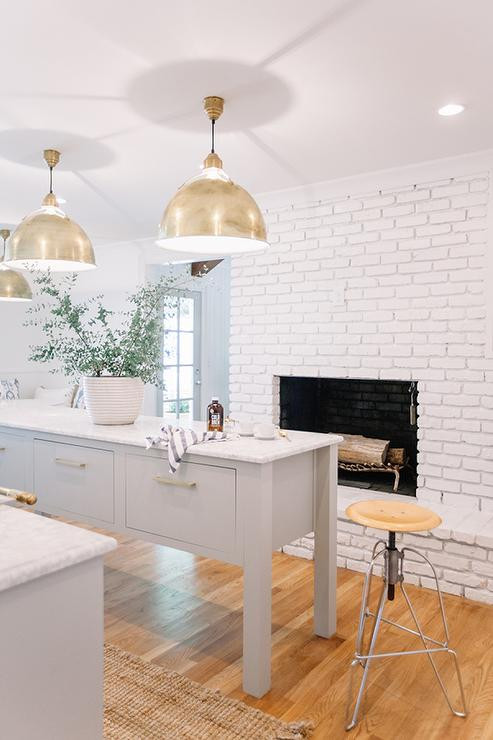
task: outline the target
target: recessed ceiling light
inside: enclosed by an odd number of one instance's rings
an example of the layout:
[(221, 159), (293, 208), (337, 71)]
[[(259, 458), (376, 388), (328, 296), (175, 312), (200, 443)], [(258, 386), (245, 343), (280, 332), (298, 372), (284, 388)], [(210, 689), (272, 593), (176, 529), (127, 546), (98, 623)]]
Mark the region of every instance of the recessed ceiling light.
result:
[(443, 116), (453, 116), (463, 112), (465, 108), (465, 106), (461, 104), (453, 103), (445, 105), (438, 109), (438, 113)]

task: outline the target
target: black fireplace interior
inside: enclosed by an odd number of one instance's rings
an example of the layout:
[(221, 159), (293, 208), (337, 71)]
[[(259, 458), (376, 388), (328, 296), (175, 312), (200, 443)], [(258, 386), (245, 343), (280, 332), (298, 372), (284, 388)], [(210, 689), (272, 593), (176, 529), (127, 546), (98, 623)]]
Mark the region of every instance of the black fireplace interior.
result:
[[(416, 495), (417, 445), (417, 385), (408, 381), (320, 378), (280, 377), (280, 428), (326, 433), (330, 432), (351, 434), (380, 439), (390, 440), (390, 448), (405, 448), (408, 464), (400, 471), (398, 494)], [(370, 471), (347, 471), (339, 467), (339, 484), (366, 489), (392, 492), (395, 480), (393, 473)]]

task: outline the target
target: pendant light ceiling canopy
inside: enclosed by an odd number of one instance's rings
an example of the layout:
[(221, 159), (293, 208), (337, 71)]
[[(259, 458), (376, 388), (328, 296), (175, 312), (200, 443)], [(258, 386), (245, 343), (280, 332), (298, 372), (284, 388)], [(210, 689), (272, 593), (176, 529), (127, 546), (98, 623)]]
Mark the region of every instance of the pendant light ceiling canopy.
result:
[[(10, 269), (3, 264), (3, 257), (0, 261), (0, 301), (6, 300), (13, 301), (30, 301), (32, 297), (31, 289), (26, 279), (21, 274)], [(1, 229), (0, 236), (3, 240), (3, 254), (5, 254), (5, 249), (6, 241), (10, 235), (9, 229)]]
[(268, 247), (265, 224), (261, 211), (252, 196), (244, 189), (232, 181), (222, 168), (222, 161), (215, 151), (215, 123), (223, 111), (224, 101), (221, 97), (211, 96), (204, 99), (204, 108), (211, 123), (212, 142), (211, 151), (205, 159), (202, 172), (182, 185), (166, 207), (161, 222), (157, 245), (178, 253), (192, 253), (197, 256), (214, 257), (262, 251)]
[(96, 267), (92, 243), (82, 228), (68, 217), (60, 208), (52, 186), (52, 179), (53, 170), (60, 158), (60, 152), (48, 148), (43, 154), (50, 171), (50, 190), (43, 200), (42, 207), (25, 217), (12, 236), (6, 251), (5, 263), (12, 267), (59, 271), (80, 271)]

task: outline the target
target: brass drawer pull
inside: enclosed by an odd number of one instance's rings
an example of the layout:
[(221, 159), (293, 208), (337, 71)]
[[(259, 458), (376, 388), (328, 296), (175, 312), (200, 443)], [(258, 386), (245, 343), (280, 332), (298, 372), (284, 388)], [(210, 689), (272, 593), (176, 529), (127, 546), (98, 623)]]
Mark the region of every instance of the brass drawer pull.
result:
[(196, 482), (191, 482), (176, 480), (171, 478), (167, 478), (162, 476), (157, 475), (152, 477), (157, 482), (164, 485), (169, 485), (177, 487), (187, 488), (191, 488), (196, 487)]
[(6, 451), (6, 447), (0, 447), (0, 452)]
[(55, 458), (55, 463), (71, 467), (81, 468), (85, 468), (86, 467), (86, 463), (76, 461), (62, 458)]

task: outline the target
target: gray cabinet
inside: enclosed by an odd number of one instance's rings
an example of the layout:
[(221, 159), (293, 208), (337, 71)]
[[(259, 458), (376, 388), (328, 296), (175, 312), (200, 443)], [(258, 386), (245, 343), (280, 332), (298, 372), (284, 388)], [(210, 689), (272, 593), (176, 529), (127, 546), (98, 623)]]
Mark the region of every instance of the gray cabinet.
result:
[(110, 523), (114, 523), (114, 489), (113, 452), (94, 448), (45, 440), (34, 439), (34, 489), (38, 499), (40, 509), (53, 513), (63, 513), (76, 518), (78, 515)]
[(236, 474), (234, 469), (199, 463), (182, 463), (176, 474), (169, 474), (166, 460), (130, 454), (126, 456), (126, 526), (136, 530), (224, 552), (232, 551), (235, 543), (236, 499)]
[(25, 456), (26, 452), (30, 451), (30, 445), (26, 445), (23, 437), (5, 432), (0, 432), (0, 486), (22, 490), (26, 488), (27, 483), (26, 478), (26, 463)]

